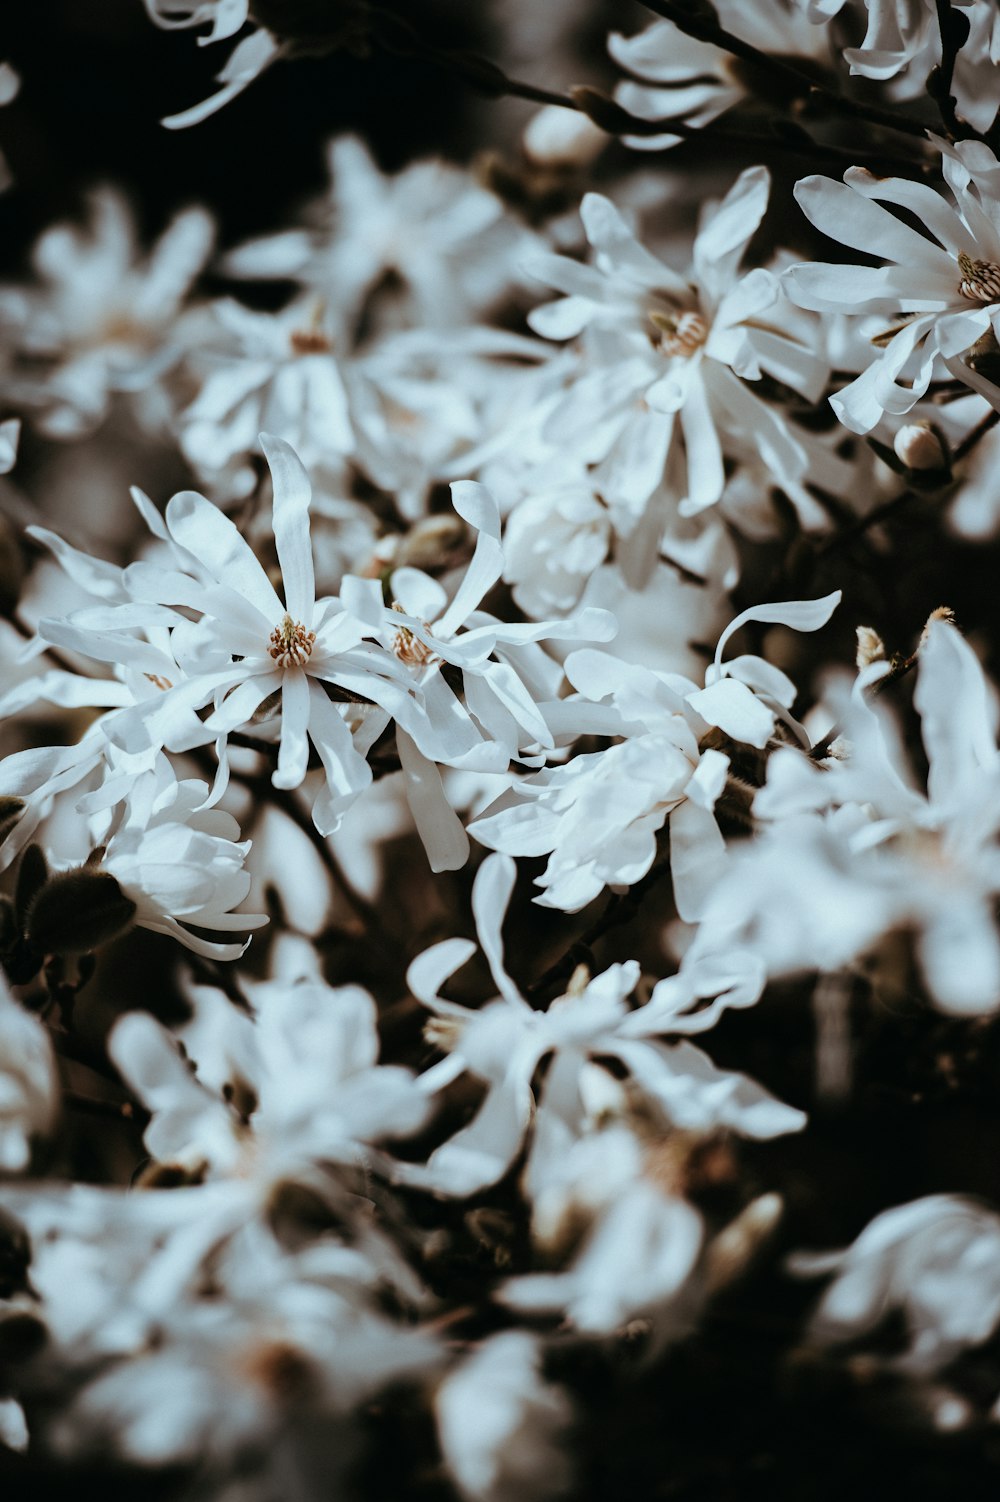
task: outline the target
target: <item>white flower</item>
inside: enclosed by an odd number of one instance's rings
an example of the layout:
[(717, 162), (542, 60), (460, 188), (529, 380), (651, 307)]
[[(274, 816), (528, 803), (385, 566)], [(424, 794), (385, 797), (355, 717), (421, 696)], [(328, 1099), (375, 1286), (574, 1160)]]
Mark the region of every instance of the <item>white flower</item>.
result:
[(323, 464), (338, 476), (354, 446), (349, 400), (328, 316), (315, 299), (296, 302), (276, 314), (254, 312), (229, 299), (215, 304), (214, 313), (220, 332), (235, 349), (224, 347), (213, 358), (206, 349), (199, 350), (199, 360), (206, 362), (208, 372), (198, 396), (181, 416), (180, 446), (190, 462), (209, 477), (219, 477), (235, 459), (244, 460), (257, 450), (259, 434), (267, 432), (288, 443), (310, 471)]
[(648, 873), (656, 857), (657, 834), (669, 818), (671, 835), (670, 861), (678, 912), (689, 921), (697, 919), (725, 864), (724, 844), (712, 811), (728, 777), (728, 756), (701, 743), (713, 725), (735, 740), (764, 748), (773, 732), (776, 716), (801, 736), (788, 711), (795, 698), (796, 688), (784, 674), (756, 656), (742, 656), (723, 664), (722, 652), (733, 633), (751, 620), (779, 623), (810, 631), (826, 623), (840, 597), (839, 592), (821, 599), (755, 607), (739, 615), (722, 635), (704, 689), (677, 675), (627, 665), (605, 654), (584, 651), (571, 654), (566, 663), (567, 678), (581, 693), (561, 706), (566, 730), (623, 737), (618, 743), (517, 781), (469, 830), (482, 843), (511, 855), (550, 856), (541, 885), (540, 904), (574, 912), (596, 897), (605, 885), (632, 885)]
[(992, 1012), (1000, 1005), (1000, 940), (994, 915), (1000, 872), (996, 856), (1000, 776), (995, 698), (970, 647), (951, 624), (939, 619), (930, 622), (920, 653), (915, 702), (929, 768), (926, 795), (914, 786), (892, 723), (864, 701), (863, 690), (889, 669), (887, 661), (875, 661), (861, 676), (852, 698), (838, 705), (847, 743), (846, 753), (820, 767), (796, 750), (778, 750), (769, 762), (767, 783), (755, 799), (755, 814), (774, 823), (740, 857), (712, 897), (705, 914), (707, 929), (756, 950), (774, 975), (808, 968), (837, 969), (872, 947), (884, 935), (897, 929), (914, 930), (921, 967), (930, 993), (943, 1009), (970, 1014)]
[[(49, 1431), (55, 1448), (70, 1457), (110, 1451), (147, 1467), (198, 1462), (216, 1477), (225, 1477), (236, 1462), (249, 1463), (275, 1495), (318, 1429), (328, 1438), (338, 1419), (391, 1383), (420, 1377), (439, 1362), (438, 1346), (427, 1333), (387, 1319), (375, 1306), (364, 1261), (353, 1249), (328, 1239), (295, 1255), (284, 1254), (266, 1232), (253, 1227), (220, 1253), (218, 1225), (214, 1247), (195, 1225), (169, 1241), (166, 1254), (155, 1247), (153, 1264), (186, 1261), (187, 1279), (178, 1287), (176, 1305), (164, 1307), (147, 1340), (122, 1360), (105, 1360), (78, 1374), (72, 1368), (73, 1346), (57, 1352), (76, 1379), (77, 1393), (57, 1411)], [(329, 1454), (323, 1462), (325, 1484), (332, 1478)], [(140, 1269), (140, 1283), (152, 1272)]]
[[(868, 27), (860, 45), (843, 49), (852, 74), (876, 80), (896, 80), (895, 94), (903, 98), (920, 96), (931, 69), (941, 62), (941, 28), (935, 0), (864, 0)], [(996, 65), (1000, 52), (1000, 19), (990, 0), (954, 0), (950, 8), (961, 13), (969, 23), (969, 36), (956, 55), (953, 84), (960, 114), (975, 130), (988, 131), (996, 112)], [(846, 0), (798, 0), (812, 21), (824, 23), (841, 12)]]
[(144, 1138), (151, 1154), (161, 1162), (206, 1170), (210, 1178), (237, 1178), (262, 1198), (281, 1179), (304, 1176), (316, 1182), (316, 1167), (333, 1163), (368, 1166), (379, 1161), (370, 1144), (414, 1134), (424, 1122), (430, 1103), (406, 1068), (377, 1065), (379, 1044), (374, 1000), (356, 985), (333, 988), (311, 977), (292, 984), (276, 980), (251, 986), (253, 1017), (240, 1013), (219, 991), (193, 986), (194, 1021), (181, 1031), (183, 1057), (173, 1036), (147, 1013), (130, 1013), (115, 1025), (109, 1047), (116, 1064), (153, 1114)]
[(837, 1345), (875, 1334), (884, 1320), (898, 1310), (906, 1320), (907, 1348), (898, 1356), (885, 1358), (887, 1365), (914, 1375), (929, 1375), (945, 1368), (965, 1349), (983, 1344), (1000, 1324), (1000, 1217), (973, 1202), (953, 1195), (938, 1194), (878, 1214), (847, 1250), (826, 1254), (797, 1254), (792, 1260), (792, 1270), (802, 1275), (835, 1274), (810, 1321), (809, 1336), (820, 1345)]
[(507, 1281), (499, 1292), (503, 1302), (524, 1315), (563, 1312), (575, 1328), (587, 1334), (610, 1334), (637, 1317), (652, 1317), (659, 1341), (688, 1332), (698, 1307), (700, 1291), (692, 1279), (701, 1253), (704, 1230), (700, 1213), (682, 1199), (669, 1196), (647, 1181), (639, 1180), (625, 1188), (603, 1213), (566, 1271), (530, 1273)]
[(42, 1024), (14, 1000), (0, 974), (0, 1173), (17, 1173), (28, 1167), (33, 1139), (50, 1132), (55, 1125), (59, 1096), (55, 1057), (46, 1031)]
[[(745, 65), (722, 48), (687, 35), (669, 19), (661, 19), (630, 38), (613, 32), (608, 37), (608, 53), (635, 81), (618, 84), (614, 96), (625, 109), (642, 120), (664, 122), (664, 133), (623, 137), (626, 145), (639, 150), (658, 150), (678, 144), (683, 138), (668, 132), (671, 119), (702, 128), (748, 96)], [(755, 0), (751, 6), (736, 0), (719, 0), (714, 9), (725, 31), (769, 54), (804, 57), (820, 63), (830, 60), (825, 38), (811, 29), (793, 0)]]
[[(64, 224), (47, 230), (33, 251), (33, 267), (46, 285), (40, 290), (0, 289), (0, 325), (24, 362), (23, 374), (15, 367), (12, 390), (21, 399), (42, 411), (38, 423), (50, 437), (78, 438), (104, 420), (114, 393), (131, 393), (160, 422), (169, 409), (157, 391), (163, 377), (182, 354), (187, 337), (182, 308), (190, 288), (210, 254), (215, 229), (205, 210), (189, 209), (175, 217), (145, 262), (138, 261), (133, 224), (125, 200), (108, 188), (91, 194), (89, 234)], [(38, 362), (45, 362), (45, 375), (36, 374)]]
[[(297, 788), (306, 774), (310, 739), (322, 762), (327, 778), (313, 808), (317, 827), (329, 833), (345, 808), (371, 780), (370, 770), (353, 743), (349, 727), (321, 685), (326, 682), (362, 699), (384, 697), (405, 720), (409, 700), (388, 678), (401, 675), (391, 655), (361, 644), (362, 633), (334, 599), (316, 599), (309, 525), (310, 482), (293, 451), (281, 439), (263, 439), (274, 482), (273, 528), (285, 597), (280, 599), (260, 562), (233, 522), (197, 492), (183, 492), (170, 500), (161, 532), (173, 545), (179, 566), (171, 570), (156, 563), (133, 563), (126, 572), (126, 584), (136, 604), (72, 618), (69, 623), (45, 622), (46, 638), (103, 660), (134, 661), (149, 674), (163, 674), (163, 666), (145, 666), (150, 650), (122, 632), (147, 620), (174, 619), (169, 643), (184, 676), (175, 683), (168, 668), (156, 694), (105, 720), (106, 734), (124, 750), (136, 753), (168, 744), (174, 749), (192, 744), (191, 714), (212, 703), (216, 706), (202, 729), (201, 742), (215, 738), (223, 763), (228, 733), (251, 726), (251, 719), (269, 700), (281, 713), (275, 786)], [(181, 606), (201, 616), (195, 623), (176, 613)]]
[(584, 334), (566, 394), (547, 419), (543, 436), (595, 465), (594, 483), (611, 508), (617, 531), (624, 537), (637, 530), (653, 493), (664, 478), (683, 515), (696, 513), (720, 500), (725, 482), (724, 456), (733, 443), (758, 455), (778, 483), (795, 483), (807, 472), (807, 452), (778, 408), (755, 395), (752, 384), (766, 374), (815, 400), (825, 381), (824, 360), (782, 330), (778, 280), (761, 268), (740, 276), (741, 259), (767, 208), (770, 180), (765, 168), (749, 168), (740, 177), (721, 204), (707, 205), (694, 246), (692, 271), (683, 278), (640, 245), (611, 201), (595, 193), (586, 194), (580, 211), (595, 258), (592, 267), (554, 255), (530, 263), (533, 272), (565, 296), (532, 312), (528, 322), (544, 337), (563, 340)]
[[(164, 119), (162, 123), (169, 129), (180, 129), (200, 122), (218, 111), (247, 88), (268, 66), (282, 55), (283, 47), (270, 31), (260, 28), (252, 31), (238, 42), (218, 78), (223, 88), (197, 105)], [(239, 32), (250, 16), (249, 0), (143, 0), (149, 17), (161, 30), (184, 29), (209, 24), (210, 32), (199, 39), (200, 44), (229, 39)]]
[(244, 953), (250, 939), (237, 943), (204, 937), (190, 928), (213, 934), (243, 932), (266, 924), (267, 915), (232, 911), (250, 894), (251, 878), (243, 867), (251, 842), (239, 842), (239, 826), (232, 816), (208, 805), (209, 788), (202, 782), (174, 782), (144, 805), (131, 796), (126, 816), (109, 837), (100, 866), (116, 878), (125, 895), (136, 904), (135, 924), (172, 936), (189, 949), (204, 956), (230, 960)]
[[(454, 510), (477, 531), (475, 552), (451, 600), (439, 582), (417, 568), (403, 566), (391, 574), (392, 607), (385, 606), (379, 581), (345, 577), (340, 597), (369, 635), (373, 635), (407, 667), (425, 719), (413, 729), (399, 725), (396, 737), (411, 806), (434, 869), (448, 869), (463, 864), (469, 851), (466, 835), (442, 796), (436, 761), (486, 771), (504, 771), (515, 758), (536, 764), (555, 741), (542, 704), (556, 700), (562, 672), (537, 644), (542, 639), (608, 640), (616, 626), (608, 612), (592, 609), (565, 620), (509, 624), (480, 609), (482, 599), (500, 578), (504, 563), (498, 507), (485, 486), (467, 480), (451, 485)], [(446, 663), (461, 671), (465, 700), (463, 708), (444, 679)]]
[[(788, 269), (783, 279), (790, 298), (813, 310), (872, 315), (871, 332), (883, 350), (860, 376), (830, 401), (842, 422), (857, 433), (869, 433), (886, 413), (902, 416), (914, 407), (941, 366), (996, 404), (997, 390), (961, 357), (994, 328), (1000, 309), (1000, 171), (994, 154), (981, 142), (964, 141), (953, 146), (937, 139), (942, 155), (942, 169), (955, 206), (926, 184), (894, 177), (880, 178), (861, 168), (848, 169), (843, 184), (821, 177), (807, 177), (796, 185), (796, 199), (811, 222), (831, 239), (886, 259), (882, 267), (808, 262)], [(920, 231), (891, 213), (883, 203), (905, 210), (921, 225)]]
[(585, 585), (607, 555), (611, 534), (610, 515), (590, 484), (580, 481), (553, 485), (522, 500), (511, 513), (504, 528), (504, 579), (513, 585), (513, 598), (522, 609), (536, 617), (570, 610), (577, 604)]
[(539, 1373), (541, 1353), (537, 1340), (525, 1331), (507, 1331), (487, 1338), (448, 1374), (437, 1390), (435, 1404), (438, 1432), (445, 1461), (462, 1496), (472, 1502), (518, 1502), (518, 1498), (541, 1499), (563, 1492), (569, 1481), (568, 1457), (561, 1445), (571, 1421), (570, 1404), (561, 1390), (546, 1384)]
[[(444, 1087), (466, 1070), (488, 1083), (487, 1095), (473, 1121), (433, 1151), (426, 1166), (397, 1164), (399, 1180), (462, 1197), (499, 1180), (516, 1159), (536, 1107), (531, 1081), (541, 1059), (552, 1056), (537, 1110), (561, 1117), (572, 1138), (581, 1129), (581, 1082), (592, 1058), (617, 1058), (647, 1104), (673, 1123), (700, 1130), (723, 1124), (750, 1135), (767, 1137), (802, 1128), (804, 1116), (776, 1101), (747, 1077), (717, 1070), (705, 1054), (687, 1042), (668, 1046), (651, 1040), (662, 1034), (701, 1032), (728, 1006), (750, 1006), (760, 994), (760, 966), (738, 951), (687, 969), (657, 985), (647, 1005), (632, 1010), (627, 1003), (640, 977), (637, 963), (616, 964), (592, 979), (582, 973), (572, 978), (568, 991), (542, 1012), (528, 1005), (503, 967), (500, 927), (515, 881), (514, 863), (496, 854), (483, 862), (472, 889), (478, 939), (501, 997), (476, 1011), (445, 1000), (439, 994), (444, 981), (467, 961), (475, 946), (462, 939), (447, 940), (424, 953), (410, 967), (407, 980), (414, 995), (437, 1016), (427, 1034), (450, 1055), (421, 1078), (427, 1091)], [(699, 1009), (698, 1000), (712, 996), (715, 1004)]]

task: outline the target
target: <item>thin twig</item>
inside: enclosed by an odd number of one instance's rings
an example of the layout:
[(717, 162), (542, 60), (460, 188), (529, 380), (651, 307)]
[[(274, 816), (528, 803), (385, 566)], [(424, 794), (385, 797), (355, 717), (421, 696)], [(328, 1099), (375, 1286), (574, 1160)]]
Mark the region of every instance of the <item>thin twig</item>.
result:
[(612, 896), (604, 910), (565, 952), (534, 982), (525, 988), (526, 997), (533, 999), (542, 995), (557, 983), (569, 978), (578, 965), (590, 962), (592, 946), (602, 937), (613, 929), (626, 923), (636, 914), (645, 896), (670, 870), (669, 858), (657, 862), (645, 876), (625, 893)]

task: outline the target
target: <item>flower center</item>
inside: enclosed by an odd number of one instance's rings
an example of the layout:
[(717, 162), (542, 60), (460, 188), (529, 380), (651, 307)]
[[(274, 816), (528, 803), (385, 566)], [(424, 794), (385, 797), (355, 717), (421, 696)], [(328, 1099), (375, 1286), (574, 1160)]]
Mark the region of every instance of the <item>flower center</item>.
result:
[(974, 301), (989, 303), (1000, 300), (1000, 266), (992, 262), (981, 260), (973, 261), (969, 255), (963, 252), (958, 257), (958, 267), (962, 278), (959, 284), (959, 291), (962, 296)]
[(270, 636), (269, 654), (279, 667), (300, 666), (308, 660), (312, 653), (317, 634), (313, 631), (307, 631), (302, 622), (293, 622), (290, 615), (286, 613), (279, 625), (275, 627)]
[[(424, 667), (434, 655), (431, 649), (406, 626), (400, 626), (393, 636), (392, 650), (399, 659), (410, 666)], [(394, 602), (392, 608), (399, 613), (405, 613), (404, 609), (398, 602)]]
[(332, 348), (332, 342), (321, 330), (293, 330), (289, 337), (290, 346), (294, 354), (301, 356), (328, 353)]
[(705, 319), (698, 312), (688, 311), (678, 315), (653, 312), (650, 317), (660, 336), (660, 346), (667, 355), (689, 358), (706, 342), (709, 330)]

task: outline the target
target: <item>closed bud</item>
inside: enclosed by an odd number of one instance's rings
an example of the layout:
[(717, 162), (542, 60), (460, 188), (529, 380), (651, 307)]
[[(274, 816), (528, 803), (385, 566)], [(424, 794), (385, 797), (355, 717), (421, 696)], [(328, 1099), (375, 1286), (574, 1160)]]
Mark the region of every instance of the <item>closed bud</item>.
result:
[(944, 470), (949, 466), (944, 447), (939, 436), (927, 422), (905, 424), (895, 435), (893, 447), (898, 458), (907, 469), (919, 471)]
[(607, 135), (587, 115), (558, 106), (551, 105), (543, 108), (534, 115), (523, 132), (522, 141), (523, 150), (529, 159), (540, 166), (569, 168), (586, 166), (594, 160), (606, 143)]
[(886, 657), (886, 651), (884, 643), (877, 631), (873, 627), (861, 625), (856, 628), (857, 645), (856, 658), (856, 666), (860, 672), (876, 661), (883, 661)]
[(136, 909), (136, 904), (123, 893), (117, 881), (110, 873), (82, 868), (54, 875), (39, 891), (28, 914), (28, 936), (37, 949), (47, 954), (76, 954), (91, 951), (121, 935), (131, 925)]

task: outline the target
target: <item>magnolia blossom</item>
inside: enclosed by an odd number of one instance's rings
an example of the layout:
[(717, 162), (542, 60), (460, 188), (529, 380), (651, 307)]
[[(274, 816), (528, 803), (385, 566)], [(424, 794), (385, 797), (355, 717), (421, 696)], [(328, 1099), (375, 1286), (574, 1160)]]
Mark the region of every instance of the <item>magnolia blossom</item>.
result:
[(509, 284), (523, 281), (522, 260), (540, 241), (503, 212), (501, 202), (467, 171), (442, 161), (420, 161), (391, 176), (381, 173), (362, 139), (344, 135), (327, 146), (330, 186), (328, 200), (313, 207), (314, 227), (292, 230), (251, 242), (230, 253), (225, 263), (231, 275), (292, 280), (329, 303), (340, 333), (350, 338), (367, 301), (375, 295), (388, 305), (389, 320), (418, 328), (464, 326), (473, 314), (494, 304)]
[(836, 969), (873, 947), (886, 932), (913, 928), (928, 989), (942, 1007), (960, 1013), (992, 1012), (1000, 1001), (1000, 939), (993, 911), (1000, 880), (996, 851), (998, 774), (996, 702), (971, 648), (945, 619), (930, 622), (920, 653), (915, 699), (929, 768), (926, 794), (915, 786), (892, 723), (865, 702), (863, 690), (887, 671), (888, 663), (877, 659), (861, 676), (852, 698), (839, 704), (846, 745), (822, 767), (792, 749), (778, 750), (770, 760), (767, 783), (755, 800), (755, 813), (771, 822), (760, 839), (744, 849), (710, 899), (705, 915), (707, 929), (756, 950), (773, 974), (808, 968)]
[(195, 1018), (181, 1033), (184, 1055), (172, 1035), (146, 1013), (131, 1013), (116, 1024), (110, 1046), (115, 1062), (152, 1113), (144, 1139), (151, 1154), (161, 1162), (219, 1178), (243, 1179), (262, 1195), (277, 1181), (297, 1175), (318, 1183), (317, 1166), (333, 1163), (366, 1165), (375, 1160), (370, 1144), (416, 1133), (430, 1109), (427, 1094), (417, 1089), (410, 1070), (376, 1063), (379, 1045), (374, 1000), (358, 986), (332, 988), (309, 976), (291, 985), (276, 979), (253, 987), (253, 1017), (237, 1012), (227, 997), (204, 986), (191, 988)]
[(561, 340), (583, 335), (565, 396), (551, 412), (544, 431), (549, 443), (565, 446), (594, 465), (593, 483), (608, 503), (617, 531), (641, 553), (655, 547), (664, 522), (650, 500), (663, 479), (683, 514), (695, 514), (719, 501), (725, 485), (724, 459), (733, 444), (757, 454), (778, 483), (799, 481), (808, 467), (807, 452), (779, 408), (755, 395), (753, 385), (765, 374), (814, 400), (825, 383), (825, 362), (814, 350), (784, 332), (778, 280), (763, 268), (740, 276), (741, 261), (767, 207), (770, 179), (765, 168), (747, 168), (722, 202), (707, 207), (694, 245), (692, 270), (683, 277), (642, 247), (610, 200), (592, 192), (584, 198), (580, 212), (595, 261), (590, 266), (553, 255), (531, 263), (536, 275), (565, 296), (533, 311), (528, 321), (540, 335)]
[(914, 1375), (928, 1375), (946, 1368), (964, 1349), (984, 1344), (1000, 1323), (1000, 1216), (972, 1201), (941, 1193), (881, 1213), (869, 1224), (853, 1244), (841, 1252), (795, 1255), (790, 1266), (798, 1275), (834, 1274), (810, 1321), (809, 1335), (817, 1344), (832, 1346), (874, 1335), (884, 1320), (898, 1310), (906, 1321), (907, 1347), (886, 1364)]
[[(395, 670), (392, 657), (361, 645), (361, 633), (333, 599), (316, 601), (309, 527), (310, 482), (294, 453), (281, 439), (264, 439), (274, 483), (273, 521), (275, 544), (284, 579), (285, 599), (280, 599), (261, 564), (234, 524), (205, 498), (191, 491), (174, 496), (167, 508), (164, 535), (174, 548), (177, 568), (137, 562), (126, 571), (126, 586), (136, 603), (71, 618), (68, 623), (45, 623), (46, 637), (102, 660), (133, 662), (153, 677), (159, 692), (110, 718), (104, 726), (112, 742), (128, 752), (192, 742), (191, 713), (214, 703), (199, 739), (216, 739), (223, 763), (228, 733), (246, 727), (267, 700), (281, 711), (275, 786), (295, 789), (306, 774), (310, 738), (325, 768), (326, 782), (313, 808), (317, 826), (329, 832), (350, 800), (371, 780), (370, 770), (354, 745), (348, 725), (321, 684), (332, 683), (348, 694), (379, 694), (375, 676), (386, 687)], [(171, 649), (183, 676), (174, 682), (153, 651), (127, 633), (145, 621), (168, 622), (172, 618)], [(178, 605), (201, 615), (195, 623), (175, 612)], [(405, 696), (397, 691), (390, 700), (403, 713)]]
[[(612, 31), (608, 38), (608, 53), (634, 81), (619, 83), (614, 96), (625, 109), (642, 120), (665, 123), (663, 133), (624, 136), (625, 144), (638, 150), (658, 150), (681, 143), (682, 137), (668, 133), (671, 119), (694, 126), (704, 127), (747, 97), (749, 83), (738, 59), (717, 45), (689, 36), (671, 20), (663, 18), (631, 38)], [(722, 26), (729, 34), (767, 53), (806, 58), (821, 64), (829, 60), (829, 48), (825, 38), (810, 27), (793, 0), (757, 0), (750, 6), (735, 0), (722, 0), (713, 7)]]
[[(886, 414), (904, 415), (924, 396), (934, 375), (945, 369), (996, 404), (997, 389), (963, 358), (985, 336), (992, 336), (1000, 302), (1000, 168), (991, 150), (980, 142), (966, 141), (951, 145), (935, 138), (942, 153), (942, 169), (953, 203), (926, 184), (893, 177), (877, 177), (865, 169), (849, 168), (842, 184), (820, 177), (807, 177), (796, 185), (796, 199), (811, 222), (831, 239), (885, 258), (883, 267), (806, 262), (789, 268), (783, 279), (790, 296), (805, 308), (872, 315), (867, 326), (882, 353), (830, 402), (843, 423), (854, 432), (869, 433)], [(892, 214), (883, 204), (899, 207), (916, 218), (920, 231)]]
[(210, 477), (217, 477), (235, 460), (244, 460), (257, 450), (260, 432), (271, 433), (292, 446), (307, 469), (324, 464), (337, 476), (354, 446), (349, 399), (330, 324), (322, 305), (314, 299), (294, 303), (277, 314), (254, 313), (231, 299), (217, 303), (214, 308), (222, 348), (210, 362), (199, 395), (181, 416), (181, 447), (192, 464)]
[[(516, 880), (514, 862), (496, 854), (485, 861), (474, 882), (473, 907), (481, 947), (500, 997), (476, 1011), (441, 998), (440, 988), (474, 951), (471, 941), (448, 939), (416, 959), (407, 978), (414, 995), (436, 1015), (427, 1035), (449, 1054), (420, 1079), (427, 1091), (440, 1089), (467, 1070), (487, 1083), (487, 1095), (473, 1121), (433, 1151), (426, 1166), (398, 1164), (397, 1178), (445, 1194), (465, 1196), (500, 1179), (516, 1159), (537, 1106), (531, 1083), (541, 1058), (552, 1055), (537, 1107), (539, 1121), (553, 1113), (573, 1135), (579, 1129), (582, 1077), (592, 1057), (616, 1058), (649, 1103), (674, 1124), (702, 1129), (721, 1123), (753, 1136), (768, 1137), (799, 1129), (805, 1122), (801, 1113), (778, 1102), (746, 1077), (718, 1070), (702, 1052), (687, 1042), (668, 1045), (653, 1040), (664, 1034), (697, 1033), (712, 1025), (724, 1008), (751, 1005), (759, 995), (759, 968), (736, 951), (658, 983), (645, 1007), (631, 1008), (628, 1001), (639, 981), (638, 963), (617, 964), (593, 978), (581, 971), (572, 978), (567, 993), (539, 1012), (527, 1003), (503, 967), (500, 927)], [(535, 1134), (532, 1156), (553, 1129)], [(710, 996), (714, 1003), (702, 1009), (697, 1002)]]
[[(107, 415), (113, 393), (129, 393), (159, 421), (164, 417), (164, 400), (156, 396), (158, 383), (183, 352), (189, 328), (181, 311), (191, 286), (211, 253), (214, 231), (211, 217), (202, 209), (187, 209), (173, 220), (145, 262), (139, 261), (134, 226), (124, 199), (106, 187), (89, 195), (90, 222), (86, 234), (67, 224), (47, 230), (35, 247), (32, 266), (45, 285), (40, 289), (0, 288), (0, 325), (24, 362), (23, 374), (17, 366), (9, 380), (11, 394), (40, 410), (39, 424), (50, 437), (76, 438), (98, 425)], [(46, 376), (38, 378), (38, 362), (44, 362)]]
[(518, 504), (507, 519), (503, 537), (506, 581), (512, 583), (514, 599), (522, 609), (535, 616), (574, 608), (585, 586), (607, 555), (612, 530), (609, 511), (590, 485), (583, 480), (550, 486), (541, 493), (531, 495)]
[[(537, 644), (541, 639), (608, 640), (616, 629), (609, 612), (590, 608), (567, 620), (507, 624), (480, 608), (483, 597), (500, 577), (504, 562), (498, 507), (484, 486), (468, 481), (452, 484), (454, 510), (477, 531), (476, 550), (451, 600), (438, 582), (417, 568), (402, 566), (391, 574), (392, 606), (385, 606), (379, 582), (344, 578), (340, 597), (368, 635), (373, 635), (406, 666), (426, 717), (420, 726), (398, 725), (396, 739), (414, 816), (435, 870), (464, 864), (469, 849), (466, 835), (444, 800), (435, 761), (489, 772), (504, 770), (513, 759), (536, 765), (555, 744), (547, 716), (550, 701), (553, 715), (562, 672)], [(463, 712), (443, 675), (448, 664), (461, 672), (465, 703)]]
[(676, 904), (682, 918), (696, 921), (726, 862), (724, 842), (712, 812), (728, 778), (729, 756), (705, 742), (713, 726), (735, 741), (764, 748), (779, 718), (798, 738), (806, 738), (788, 712), (797, 692), (788, 677), (760, 658), (747, 655), (723, 663), (723, 650), (734, 632), (749, 622), (762, 621), (815, 631), (828, 620), (840, 597), (838, 592), (822, 599), (753, 607), (737, 617), (723, 633), (703, 688), (679, 675), (632, 666), (599, 652), (573, 652), (565, 669), (579, 696), (561, 705), (568, 728), (622, 738), (604, 751), (586, 753), (518, 781), (469, 829), (482, 843), (511, 855), (550, 855), (536, 902), (568, 911), (578, 911), (607, 885), (632, 885), (648, 873), (655, 859), (659, 829), (670, 819), (670, 860)]
[[(930, 70), (941, 62), (941, 25), (935, 0), (864, 0), (868, 26), (860, 45), (843, 49), (852, 74), (876, 80), (896, 80), (895, 93), (904, 98), (922, 94)], [(956, 55), (953, 82), (960, 115), (976, 130), (988, 131), (996, 113), (996, 65), (1000, 57), (1000, 19), (990, 0), (954, 0), (950, 6), (968, 21), (970, 35)], [(842, 12), (846, 0), (798, 0), (812, 22), (825, 23)]]

